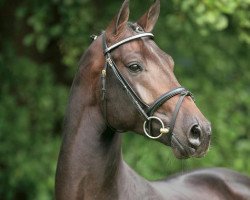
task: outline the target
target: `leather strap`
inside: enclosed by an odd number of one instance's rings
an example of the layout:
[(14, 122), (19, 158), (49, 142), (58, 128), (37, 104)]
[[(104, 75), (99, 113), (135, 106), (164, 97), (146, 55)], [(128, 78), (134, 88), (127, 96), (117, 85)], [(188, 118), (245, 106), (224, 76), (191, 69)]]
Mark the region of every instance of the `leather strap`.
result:
[[(154, 35), (151, 33), (141, 33), (136, 35), (135, 35), (124, 39), (109, 47), (108, 48), (106, 44), (106, 46), (104, 49), (104, 55), (105, 55), (109, 52), (110, 52), (116, 48), (120, 46), (133, 40), (135, 40), (143, 37), (147, 37), (154, 38)], [(105, 35), (105, 33), (102, 34)], [(105, 42), (106, 43), (106, 39)]]
[(181, 92), (188, 91), (183, 87), (178, 87), (180, 88), (176, 88), (166, 93), (161, 96), (152, 104), (150, 106), (147, 111), (147, 112), (150, 116), (164, 103), (173, 97), (177, 95), (183, 93)]
[(175, 109), (173, 113), (172, 118), (170, 122), (169, 129), (169, 138), (171, 138), (173, 133), (174, 128), (177, 117), (178, 114), (182, 103), (183, 103), (184, 98), (187, 96), (192, 96), (190, 95), (191, 93), (189, 91), (185, 90), (179, 95), (181, 95), (175, 107)]

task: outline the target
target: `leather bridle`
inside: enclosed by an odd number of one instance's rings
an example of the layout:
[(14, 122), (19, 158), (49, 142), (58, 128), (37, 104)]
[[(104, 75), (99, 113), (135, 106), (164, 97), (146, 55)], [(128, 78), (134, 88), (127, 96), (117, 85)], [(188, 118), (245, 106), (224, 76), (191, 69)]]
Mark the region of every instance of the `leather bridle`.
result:
[[(187, 90), (183, 87), (175, 88), (165, 93), (157, 99), (150, 105), (147, 105), (138, 95), (123, 76), (118, 69), (111, 55), (111, 51), (122, 45), (131, 41), (145, 37), (153, 38), (155, 36), (151, 33), (141, 32), (139, 34), (131, 36), (118, 42), (114, 44), (109, 47), (107, 45), (106, 39), (105, 32), (103, 32), (102, 37), (103, 48), (103, 52), (105, 57), (105, 63), (104, 68), (102, 71), (101, 79), (102, 85), (102, 96), (103, 108), (104, 116), (108, 125), (112, 128), (112, 126), (108, 123), (107, 116), (107, 110), (106, 105), (107, 107), (106, 90), (106, 84), (107, 68), (109, 67), (126, 92), (130, 98), (135, 107), (141, 115), (145, 118), (145, 123), (144, 121), (143, 128), (144, 132), (149, 138), (154, 139), (160, 138), (164, 134), (168, 134), (169, 139), (171, 139), (173, 135), (173, 132), (177, 116), (183, 101), (186, 96), (190, 96), (193, 98), (192, 93)], [(161, 119), (153, 115), (158, 108), (164, 103), (173, 97), (178, 95), (180, 96), (178, 101), (175, 107), (170, 123), (168, 127), (166, 127)], [(152, 120), (157, 120), (161, 125), (160, 134), (156, 136), (152, 136), (150, 133)]]

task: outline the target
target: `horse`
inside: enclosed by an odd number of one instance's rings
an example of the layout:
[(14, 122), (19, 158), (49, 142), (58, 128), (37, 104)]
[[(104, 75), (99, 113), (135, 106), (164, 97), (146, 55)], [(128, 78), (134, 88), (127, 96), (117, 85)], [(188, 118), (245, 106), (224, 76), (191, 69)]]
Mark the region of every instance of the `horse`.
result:
[(170, 177), (166, 180), (150, 182), (139, 175), (129, 167), (123, 159), (121, 149), (122, 132), (129, 131), (148, 137), (171, 147), (175, 156), (181, 159), (192, 157), (203, 157), (208, 150), (211, 138), (211, 125), (195, 104), (192, 93), (180, 85), (173, 72), (174, 64), (173, 59), (159, 48), (153, 40), (152, 31), (158, 18), (160, 10), (160, 1), (156, 0), (145, 14), (135, 23), (129, 22), (129, 1), (125, 0), (119, 11), (102, 34), (94, 37), (92, 42), (82, 57), (72, 85), (70, 96), (65, 118), (63, 139), (57, 165), (55, 188), (55, 196), (57, 200), (95, 199), (100, 200), (111, 200), (116, 199), (127, 200), (193, 199), (250, 199), (250, 180), (246, 177), (235, 172), (219, 168), (198, 170)]

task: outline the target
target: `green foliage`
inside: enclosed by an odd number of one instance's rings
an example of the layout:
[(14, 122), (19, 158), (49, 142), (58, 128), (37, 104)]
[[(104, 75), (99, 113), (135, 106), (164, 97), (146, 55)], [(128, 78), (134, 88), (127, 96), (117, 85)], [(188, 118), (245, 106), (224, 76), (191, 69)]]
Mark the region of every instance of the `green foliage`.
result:
[[(8, 1), (2, 0), (0, 4), (1, 13), (0, 26), (1, 31), (0, 44), (0, 78), (1, 82), (0, 107), (0, 199), (53, 199), (53, 193), (55, 169), (60, 142), (61, 126), (70, 86), (80, 57), (89, 44), (89, 35), (101, 32), (118, 10), (121, 2), (112, 0), (103, 1), (97, 0), (30, 1), (22, 0), (12, 4)], [(174, 158), (170, 148), (144, 138), (134, 134), (126, 134), (124, 138), (123, 149), (125, 160), (142, 175), (150, 179), (157, 179), (173, 173), (201, 167), (224, 166), (250, 175), (250, 163), (248, 159), (250, 152), (250, 137), (248, 133), (250, 128), (249, 116), (250, 110), (249, 86), (250, 74), (249, 66), (250, 38), (250, 4), (249, 0), (206, 0), (202, 1), (194, 0), (172, 0), (161, 2), (161, 15), (155, 30), (156, 41), (162, 49), (172, 55), (175, 61), (175, 73), (179, 81), (194, 93), (197, 100), (197, 104), (212, 123), (213, 129), (212, 145), (208, 154), (203, 159), (192, 159), (181, 161)], [(131, 1), (131, 16), (135, 21), (147, 8), (151, 2), (144, 2), (148, 5), (142, 6), (141, 1)]]
[(0, 139), (1, 143), (0, 148), (0, 166), (1, 170), (0, 179), (0, 195), (6, 199), (48, 199), (53, 195), (54, 175), (60, 139), (55, 134), (54, 129), (58, 119), (63, 115), (67, 93), (65, 88), (55, 84), (53, 79), (53, 73), (48, 65), (39, 65), (35, 63), (30, 59), (16, 57), (13, 60), (14, 54), (9, 57), (2, 56), (0, 60), (0, 77), (4, 84), (1, 89), (0, 108)]

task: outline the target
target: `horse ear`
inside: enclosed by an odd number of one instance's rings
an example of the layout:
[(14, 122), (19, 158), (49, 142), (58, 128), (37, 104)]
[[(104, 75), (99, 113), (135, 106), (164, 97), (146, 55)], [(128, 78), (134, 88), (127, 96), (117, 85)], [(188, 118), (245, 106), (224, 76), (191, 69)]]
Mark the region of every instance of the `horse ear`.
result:
[(106, 30), (106, 34), (112, 36), (120, 34), (124, 29), (125, 28), (128, 21), (129, 15), (129, 0), (125, 0), (122, 5), (119, 11), (119, 12), (110, 23), (107, 28)]
[(153, 29), (158, 19), (160, 11), (160, 0), (155, 0), (155, 2), (151, 6), (147, 12), (137, 21), (137, 24), (141, 26), (144, 30), (146, 32), (151, 32)]

